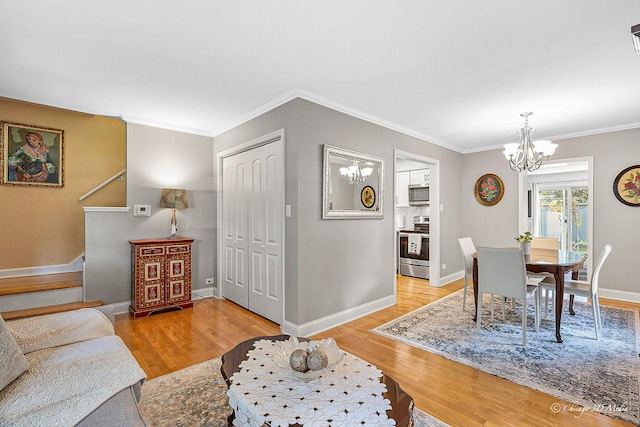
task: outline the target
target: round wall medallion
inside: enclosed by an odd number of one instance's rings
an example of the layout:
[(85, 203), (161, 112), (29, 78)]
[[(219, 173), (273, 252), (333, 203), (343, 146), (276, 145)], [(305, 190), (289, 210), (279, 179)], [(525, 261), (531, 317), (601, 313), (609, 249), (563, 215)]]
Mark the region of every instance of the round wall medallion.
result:
[(361, 201), (364, 207), (368, 208), (368, 209), (373, 207), (375, 203), (376, 197), (373, 187), (369, 186), (364, 186), (361, 192)]
[(618, 174), (613, 183), (613, 191), (616, 198), (622, 203), (626, 205), (636, 207), (640, 206), (640, 165), (634, 165), (625, 169)]
[(502, 198), (504, 194), (504, 185), (501, 179), (496, 174), (485, 174), (478, 179), (475, 186), (475, 197), (480, 204), (487, 206), (492, 206), (498, 203)]

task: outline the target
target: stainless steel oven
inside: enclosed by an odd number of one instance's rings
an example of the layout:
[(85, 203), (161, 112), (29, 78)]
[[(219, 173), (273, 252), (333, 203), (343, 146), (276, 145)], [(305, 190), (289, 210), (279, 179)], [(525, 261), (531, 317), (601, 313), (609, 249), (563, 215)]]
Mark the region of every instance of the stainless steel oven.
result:
[(399, 273), (402, 275), (415, 277), (429, 279), (429, 217), (421, 216), (417, 216), (413, 218), (414, 230), (403, 230), (398, 233), (399, 257)]

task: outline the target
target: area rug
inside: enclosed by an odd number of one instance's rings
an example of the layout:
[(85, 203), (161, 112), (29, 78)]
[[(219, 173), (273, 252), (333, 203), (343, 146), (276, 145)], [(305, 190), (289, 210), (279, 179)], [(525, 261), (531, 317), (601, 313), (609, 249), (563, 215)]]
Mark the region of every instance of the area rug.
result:
[(489, 310), (490, 296), (485, 296), (482, 327), (478, 332), (470, 310), (462, 312), (462, 290), (371, 330), (376, 333), (562, 399), (587, 410), (593, 410), (640, 425), (639, 378), (640, 367), (638, 333), (640, 324), (637, 310), (627, 310), (601, 306), (603, 328), (600, 340), (596, 340), (591, 308), (588, 303), (574, 303), (575, 317), (563, 312), (561, 331), (564, 343), (560, 344), (555, 341), (555, 319), (552, 313), (541, 324), (539, 333), (534, 331), (534, 308), (532, 300), (528, 306), (527, 346), (521, 346), (521, 309), (518, 304), (515, 313), (509, 304), (503, 321), (499, 297), (495, 299), (495, 319), (492, 323)]
[[(149, 427), (161, 427), (204, 426), (219, 427), (227, 425), (227, 418), (232, 412), (226, 394), (227, 388), (220, 372), (221, 358), (216, 358), (148, 381), (142, 387), (141, 391), (140, 410)], [(442, 427), (448, 425), (416, 408), (414, 412), (414, 426), (419, 427)]]

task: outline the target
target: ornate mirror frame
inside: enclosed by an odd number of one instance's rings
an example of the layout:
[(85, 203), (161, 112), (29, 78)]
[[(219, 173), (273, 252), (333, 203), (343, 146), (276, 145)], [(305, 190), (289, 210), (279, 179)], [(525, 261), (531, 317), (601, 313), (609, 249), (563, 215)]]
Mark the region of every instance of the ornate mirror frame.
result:
[[(322, 219), (384, 218), (384, 159), (378, 157), (324, 144), (323, 169)], [(358, 183), (350, 183), (347, 178), (341, 175), (340, 168), (355, 166), (361, 169), (372, 168), (371, 174)]]

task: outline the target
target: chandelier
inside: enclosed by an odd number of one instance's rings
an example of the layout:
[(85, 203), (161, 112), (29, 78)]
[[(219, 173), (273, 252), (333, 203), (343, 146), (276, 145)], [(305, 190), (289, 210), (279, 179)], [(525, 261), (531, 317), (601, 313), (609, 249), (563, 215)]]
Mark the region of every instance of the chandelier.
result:
[(351, 166), (346, 167), (342, 167), (339, 169), (341, 176), (347, 180), (350, 184), (354, 185), (358, 185), (364, 182), (368, 176), (370, 176), (374, 168), (369, 167), (360, 168), (358, 161), (354, 160)]
[(557, 145), (547, 140), (539, 140), (534, 142), (531, 140), (534, 130), (528, 125), (528, 118), (533, 112), (519, 114), (526, 119), (524, 125), (517, 134), (521, 137), (520, 143), (515, 143), (505, 144), (503, 153), (508, 161), (511, 169), (518, 172), (526, 170), (531, 172), (536, 170), (543, 164), (547, 162), (549, 157), (555, 152)]

